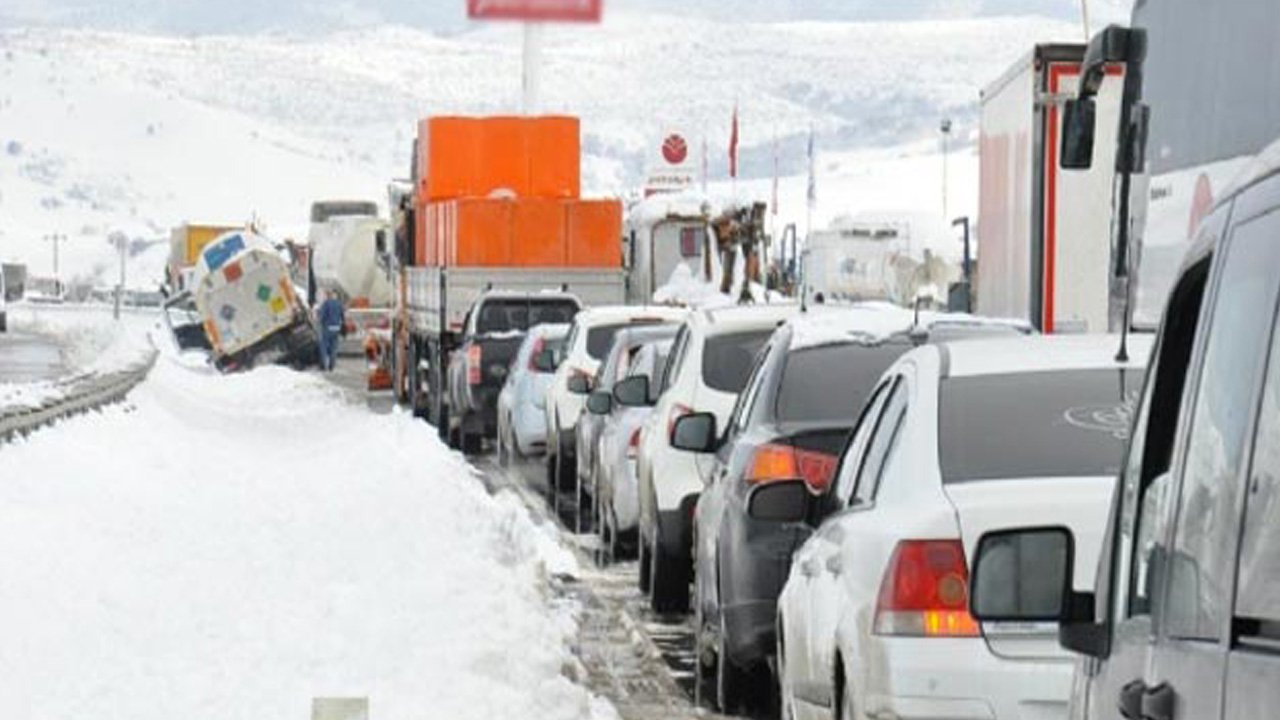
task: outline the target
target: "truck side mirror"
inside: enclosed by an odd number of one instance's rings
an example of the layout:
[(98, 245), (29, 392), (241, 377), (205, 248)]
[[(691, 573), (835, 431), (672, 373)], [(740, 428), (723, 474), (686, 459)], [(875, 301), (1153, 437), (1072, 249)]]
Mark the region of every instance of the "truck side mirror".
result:
[(1061, 167), (1070, 170), (1086, 170), (1091, 167), (1096, 129), (1096, 104), (1092, 98), (1067, 100), (1062, 109), (1062, 138), (1060, 156)]
[(385, 255), (387, 252), (387, 234), (385, 229), (378, 229), (375, 234), (375, 250), (378, 255)]

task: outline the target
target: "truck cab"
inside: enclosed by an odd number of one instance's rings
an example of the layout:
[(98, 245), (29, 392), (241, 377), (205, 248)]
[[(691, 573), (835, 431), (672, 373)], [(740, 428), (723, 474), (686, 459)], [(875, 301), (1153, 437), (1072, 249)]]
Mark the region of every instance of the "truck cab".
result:
[(654, 195), (629, 208), (623, 241), (624, 261), (627, 272), (627, 303), (643, 305), (654, 301), (654, 292), (682, 274), (690, 280), (706, 275), (710, 240), (709, 223), (711, 211), (709, 203), (697, 196), (681, 194), (677, 195)]
[(535, 292), (489, 291), (482, 294), (471, 307), (465, 318), (460, 343), (450, 354), (447, 363), (449, 402), (451, 413), (449, 436), (451, 442), (469, 452), (478, 451), (483, 438), (497, 437), (497, 401), (514, 358), (528, 329), (538, 324), (568, 324), (583, 306), (576, 295), (564, 292)]

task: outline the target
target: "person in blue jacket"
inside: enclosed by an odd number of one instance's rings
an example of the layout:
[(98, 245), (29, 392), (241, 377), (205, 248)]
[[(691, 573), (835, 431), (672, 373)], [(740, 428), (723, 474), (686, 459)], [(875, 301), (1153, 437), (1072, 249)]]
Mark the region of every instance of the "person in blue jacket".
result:
[(345, 314), (342, 302), (332, 291), (325, 291), (324, 298), (317, 312), (317, 320), (320, 332), (320, 370), (325, 371), (331, 371), (335, 368), (338, 343), (345, 325)]

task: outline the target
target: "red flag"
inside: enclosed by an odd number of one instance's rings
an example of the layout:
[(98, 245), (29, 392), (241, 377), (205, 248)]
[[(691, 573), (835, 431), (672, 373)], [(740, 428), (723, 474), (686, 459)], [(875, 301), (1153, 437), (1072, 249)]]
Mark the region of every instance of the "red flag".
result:
[(738, 157), (739, 127), (738, 122), (738, 108), (735, 102), (735, 104), (732, 121), (732, 126), (729, 150), (729, 157), (730, 177), (735, 179), (737, 175)]

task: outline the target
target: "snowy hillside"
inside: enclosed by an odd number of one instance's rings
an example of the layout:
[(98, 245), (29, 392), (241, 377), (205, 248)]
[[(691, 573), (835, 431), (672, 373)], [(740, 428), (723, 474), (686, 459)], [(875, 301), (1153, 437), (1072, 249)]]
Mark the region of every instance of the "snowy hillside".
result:
[[(114, 258), (104, 238), (116, 229), (136, 238), (157, 238), (181, 220), (243, 221), (257, 215), (275, 236), (299, 232), (311, 199), (340, 196), (383, 199), (386, 179), (405, 175), (415, 118), (432, 113), (502, 113), (516, 110), (519, 81), (519, 29), (501, 24), (448, 37), (392, 26), (305, 36), (264, 35), (187, 38), (51, 29), (0, 31), (0, 241), (0, 258), (26, 258), (38, 275), (51, 272), (50, 234), (64, 235), (63, 274), (114, 278)], [(830, 192), (847, 172), (877, 185), (903, 186), (904, 194), (884, 202), (903, 208), (919, 202), (918, 181), (876, 176), (879, 166), (833, 161), (833, 152), (856, 158), (898, 158), (934, 150), (939, 118), (956, 120), (955, 142), (962, 146), (974, 136), (977, 92), (1036, 40), (1078, 40), (1079, 25), (1039, 18), (896, 23), (741, 23), (731, 33), (707, 20), (614, 12), (600, 29), (549, 29), (543, 82), (545, 110), (583, 116), (585, 185), (594, 193), (621, 194), (635, 188), (649, 143), (672, 123), (707, 134), (712, 179), (725, 177), (729, 121), (735, 101), (741, 107), (742, 185), (756, 194), (772, 172), (774, 136), (778, 137), (787, 214), (803, 213), (803, 196), (787, 189), (803, 184), (805, 135), (811, 123), (817, 131), (824, 188), (820, 217), (848, 212), (851, 198)], [(136, 259), (132, 285), (158, 278), (164, 252), (158, 247)], [(977, 176), (960, 163), (951, 175), (961, 197)]]

